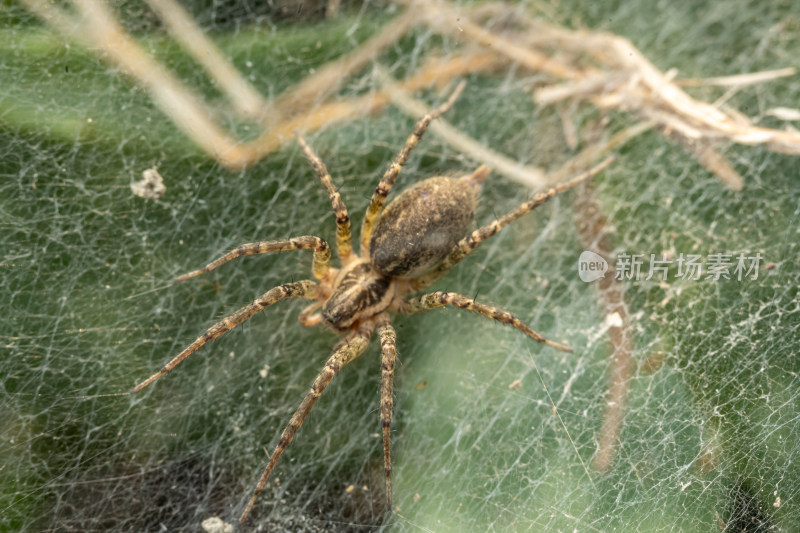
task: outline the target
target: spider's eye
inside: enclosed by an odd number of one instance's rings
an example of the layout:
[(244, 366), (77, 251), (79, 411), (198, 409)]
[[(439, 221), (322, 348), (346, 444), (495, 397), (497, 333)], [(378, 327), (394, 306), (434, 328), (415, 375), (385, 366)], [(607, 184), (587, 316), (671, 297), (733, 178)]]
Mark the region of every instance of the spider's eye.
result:
[(322, 313), (323, 319), (331, 326), (336, 329), (345, 330), (351, 325), (354, 320), (352, 313), (347, 313), (343, 306), (339, 305), (331, 305), (331, 299), (323, 306)]
[(345, 327), (349, 325), (348, 319), (352, 317), (353, 312), (347, 304), (346, 294), (343, 294), (342, 291), (335, 291), (328, 300), (324, 303), (321, 311), (324, 320), (334, 327)]

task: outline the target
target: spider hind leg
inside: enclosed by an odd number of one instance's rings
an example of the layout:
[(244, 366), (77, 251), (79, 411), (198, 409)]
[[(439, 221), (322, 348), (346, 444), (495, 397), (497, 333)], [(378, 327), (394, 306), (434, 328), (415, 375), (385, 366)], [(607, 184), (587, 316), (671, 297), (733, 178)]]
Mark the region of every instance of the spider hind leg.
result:
[(427, 311), (445, 305), (450, 305), (475, 312), (499, 322), (513, 326), (538, 342), (566, 352), (572, 351), (569, 347), (547, 339), (540, 334), (534, 331), (515, 316), (506, 311), (480, 303), (475, 300), (455, 293), (437, 291), (405, 300), (401, 300), (401, 304), (397, 311), (408, 314), (415, 314)]
[(238, 522), (243, 523), (263, 489), (270, 475), (282, 454), (292, 441), (316, 402), (334, 377), (342, 367), (355, 359), (365, 351), (375, 326), (372, 321), (366, 321), (337, 344), (322, 370), (314, 381), (310, 390), (306, 395), (282, 433), (279, 442), (274, 450), (253, 494)]
[(312, 299), (317, 297), (317, 284), (310, 280), (305, 280), (281, 285), (270, 290), (255, 300), (251, 304), (247, 305), (213, 325), (209, 329), (169, 362), (160, 370), (136, 386), (131, 392), (137, 393), (161, 377), (167, 374), (191, 354), (207, 343), (217, 338), (253, 316), (267, 307), (282, 299), (289, 298), (307, 298)]
[(381, 345), (381, 363), (382, 373), (381, 386), (380, 409), (384, 454), (385, 479), (387, 508), (391, 508), (391, 499), (392, 495), (391, 478), (392, 473), (390, 447), (392, 415), (393, 409), (393, 385), (396, 354), (396, 333), (390, 322), (388, 313), (384, 313), (377, 324), (377, 331)]

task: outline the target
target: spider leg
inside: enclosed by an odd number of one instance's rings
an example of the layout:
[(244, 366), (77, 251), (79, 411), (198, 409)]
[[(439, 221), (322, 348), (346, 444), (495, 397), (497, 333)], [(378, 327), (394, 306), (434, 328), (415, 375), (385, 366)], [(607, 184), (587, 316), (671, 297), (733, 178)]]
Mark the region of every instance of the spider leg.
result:
[(338, 254), (344, 265), (350, 260), (352, 252), (351, 237), (351, 226), (349, 214), (341, 196), (332, 183), (332, 179), (325, 165), (319, 157), (307, 143), (303, 136), (299, 132), (295, 132), (299, 142), (307, 158), (310, 162), (314, 170), (327, 192), (336, 216), (337, 236), (337, 248)]
[(314, 405), (320, 396), (340, 369), (363, 353), (368, 345), (374, 327), (374, 323), (367, 321), (337, 344), (332, 354), (315, 380), (307, 394), (285, 428), (276, 446), (252, 496), (238, 522), (243, 523), (260, 493), (263, 489), (269, 476), (283, 452), (292, 441), (296, 433), (300, 428)]
[(462, 81), (456, 88), (446, 102), (419, 119), (403, 147), (397, 155), (383, 176), (372, 196), (362, 224), (360, 249), (362, 258), (369, 259), (369, 240), (380, 211), (384, 205), (396, 178), (402, 169), (408, 158), (429, 126), (430, 122), (448, 110), (453, 104), (463, 90), (466, 83)]
[(305, 326), (311, 327), (320, 324), (323, 319), (321, 313), (315, 313), (322, 305), (323, 301), (316, 301), (302, 310), (299, 316), (299, 322)]
[(475, 312), (516, 328), (538, 342), (568, 352), (573, 351), (566, 346), (547, 339), (527, 326), (516, 317), (507, 311), (483, 304), (458, 294), (441, 291), (437, 291), (405, 300), (399, 305), (397, 311), (407, 314), (414, 314), (424, 312), (445, 305), (450, 305)]
[(130, 392), (137, 393), (161, 377), (167, 374), (191, 354), (208, 342), (220, 336), (250, 318), (257, 313), (281, 299), (288, 298), (317, 298), (317, 283), (308, 280), (286, 284), (276, 287), (265, 293), (250, 304), (244, 307), (213, 325), (202, 335), (165, 365), (162, 369), (138, 385)]
[(506, 226), (541, 205), (545, 203), (555, 196), (569, 189), (594, 176), (610, 164), (612, 160), (607, 160), (588, 171), (564, 183), (543, 192), (538, 193), (515, 209), (485, 226), (475, 230), (469, 235), (458, 242), (449, 255), (440, 265), (430, 272), (413, 280), (411, 284), (414, 290), (420, 290), (436, 282), (477, 247), (479, 243), (493, 236)]
[(391, 428), (393, 405), (393, 384), (396, 353), (396, 332), (390, 323), (388, 313), (378, 322), (377, 331), (381, 344), (381, 361), (382, 369), (381, 392), (381, 401), (380, 405), (384, 452), (385, 479), (387, 508), (391, 508), (391, 457), (390, 450)]
[(320, 238), (312, 236), (302, 236), (290, 239), (271, 241), (266, 241), (243, 244), (234, 249), (202, 268), (177, 277), (175, 281), (182, 281), (212, 271), (227, 262), (242, 256), (255, 255), (292, 250), (314, 249), (312, 270), (315, 277), (320, 280), (324, 280), (329, 277), (331, 256), (330, 248), (327, 242)]

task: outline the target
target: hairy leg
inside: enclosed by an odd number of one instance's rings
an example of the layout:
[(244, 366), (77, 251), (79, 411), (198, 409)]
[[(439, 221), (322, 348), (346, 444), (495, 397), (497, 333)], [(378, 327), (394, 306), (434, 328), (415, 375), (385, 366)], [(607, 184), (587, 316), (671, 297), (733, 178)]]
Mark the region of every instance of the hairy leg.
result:
[(300, 133), (296, 132), (298, 140), (306, 156), (310, 162), (314, 170), (327, 192), (336, 216), (337, 236), (337, 248), (338, 254), (344, 265), (350, 261), (352, 252), (351, 235), (351, 227), (350, 218), (346, 207), (339, 193), (334, 186), (330, 175), (325, 165), (308, 144), (304, 138)]
[(330, 357), (281, 435), (279, 442), (274, 450), (253, 494), (239, 520), (241, 524), (248, 515), (258, 496), (265, 486), (267, 480), (285, 449), (290, 444), (314, 405), (320, 396), (340, 369), (363, 353), (368, 345), (374, 326), (373, 322), (366, 322), (344, 339), (338, 343)]
[(396, 332), (390, 323), (388, 313), (384, 318), (380, 319), (377, 326), (377, 331), (381, 344), (381, 360), (382, 372), (380, 413), (383, 438), (386, 494), (387, 508), (391, 508), (391, 499), (392, 495), (391, 486), (391, 457), (390, 450), (391, 428), (393, 405), (393, 384), (396, 353)]
[(321, 323), (323, 319), (321, 313), (316, 312), (322, 305), (322, 301), (317, 301), (303, 309), (299, 317), (299, 322), (305, 326), (310, 327), (315, 326)]
[(421, 313), (445, 305), (450, 305), (475, 312), (503, 323), (508, 324), (523, 332), (536, 341), (563, 351), (571, 352), (572, 350), (566, 346), (547, 339), (530, 328), (509, 312), (483, 304), (458, 294), (441, 291), (437, 291), (405, 300), (398, 308), (398, 312), (409, 314)]
[(448, 110), (453, 104), (463, 90), (465, 83), (461, 82), (454, 91), (447, 101), (434, 110), (425, 115), (418, 120), (406, 142), (389, 167), (386, 171), (372, 196), (363, 220), (361, 232), (361, 257), (367, 259), (369, 255), (369, 242), (373, 228), (377, 221), (379, 213), (384, 205), (396, 178), (402, 169), (408, 158), (429, 126), (430, 122)]
[(286, 284), (276, 287), (265, 293), (250, 304), (240, 309), (231, 315), (216, 323), (197, 339), (169, 362), (159, 371), (135, 387), (131, 392), (135, 393), (140, 391), (161, 377), (167, 374), (191, 354), (210, 341), (217, 338), (279, 300), (287, 298), (317, 298), (317, 283), (307, 280)]
[(331, 255), (330, 248), (326, 241), (320, 238), (312, 236), (302, 236), (290, 239), (271, 241), (266, 241), (243, 244), (234, 249), (202, 268), (177, 277), (174, 281), (182, 281), (211, 271), (232, 260), (243, 256), (256, 255), (282, 251), (312, 249), (314, 250), (312, 271), (316, 279), (323, 280), (329, 278)]

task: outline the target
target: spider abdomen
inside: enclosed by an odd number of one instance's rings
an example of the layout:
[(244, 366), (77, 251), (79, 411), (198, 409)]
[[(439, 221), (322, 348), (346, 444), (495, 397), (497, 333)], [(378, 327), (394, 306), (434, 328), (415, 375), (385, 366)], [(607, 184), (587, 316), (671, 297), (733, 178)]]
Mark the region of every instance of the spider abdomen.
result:
[(370, 240), (370, 262), (375, 269), (389, 276), (408, 279), (416, 277), (430, 270), (442, 262), (458, 241), (467, 235), (474, 218), (480, 180), (464, 178), (434, 177), (425, 180), (405, 190), (387, 205), (376, 225)]

